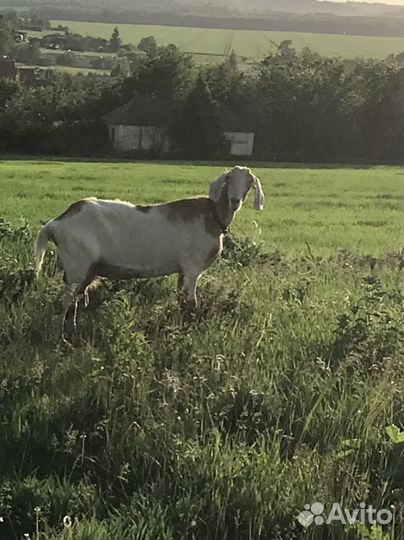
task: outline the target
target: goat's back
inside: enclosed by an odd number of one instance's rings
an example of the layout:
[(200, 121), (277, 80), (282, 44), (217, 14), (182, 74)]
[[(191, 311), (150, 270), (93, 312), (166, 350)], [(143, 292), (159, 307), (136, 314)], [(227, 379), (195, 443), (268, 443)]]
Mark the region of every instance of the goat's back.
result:
[(208, 257), (219, 246), (217, 235), (212, 235), (207, 224), (210, 210), (208, 197), (201, 197), (148, 206), (136, 206), (127, 202), (116, 200), (87, 199), (74, 203), (60, 216), (52, 222), (53, 236), (60, 250), (69, 252), (69, 256), (87, 257), (90, 261), (101, 261), (105, 266), (114, 265), (124, 268), (132, 268), (137, 275), (145, 277), (168, 274), (178, 272), (188, 266), (203, 267)]

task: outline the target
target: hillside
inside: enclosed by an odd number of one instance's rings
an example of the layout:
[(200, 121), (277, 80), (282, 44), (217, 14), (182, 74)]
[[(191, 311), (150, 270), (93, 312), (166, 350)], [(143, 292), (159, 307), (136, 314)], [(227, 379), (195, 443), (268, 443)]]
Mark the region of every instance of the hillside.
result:
[[(401, 53), (403, 45), (401, 38), (394, 37), (361, 36), (339, 35), (303, 32), (241, 30), (235, 31), (231, 29), (182, 27), (170, 25), (119, 24), (119, 30), (123, 42), (136, 45), (142, 37), (153, 35), (159, 44), (164, 45), (174, 43), (184, 51), (194, 55), (198, 61), (223, 61), (226, 57), (226, 51), (234, 50), (240, 61), (250, 63), (255, 61), (273, 50), (274, 42), (279, 43), (284, 40), (292, 40), (293, 46), (300, 52), (304, 47), (308, 47), (313, 51), (326, 56), (339, 56), (345, 58), (365, 57), (381, 59), (385, 58), (392, 53)], [(84, 35), (98, 36), (107, 39), (111, 34), (115, 25), (111, 23), (104, 23), (63, 20), (52, 20), (54, 25), (68, 26), (72, 31)]]
[[(18, 7), (19, 10), (34, 9), (49, 18), (81, 21), (126, 24), (143, 24), (181, 26), (205, 28), (227, 28), (235, 30), (285, 31), (359, 35), (401, 37), (404, 18), (404, 12), (402, 8), (385, 4), (372, 4), (353, 2), (343, 3), (313, 0), (254, 0), (247, 5), (240, 0), (219, 0), (214, 6), (207, 0), (196, 1), (188, 0), (169, 0), (165, 3), (161, 0), (144, 1), (114, 0), (110, 2), (95, 0), (68, 0), (64, 2), (57, 0), (51, 2), (47, 0), (21, 0), (25, 7)], [(11, 0), (0, 0), (0, 6), (9, 4)]]
[[(184, 10), (196, 13), (205, 12), (208, 5), (210, 12), (222, 9), (235, 13), (243, 14), (247, 13), (276, 11), (301, 14), (308, 13), (329, 13), (347, 16), (378, 16), (382, 14), (386, 16), (403, 16), (403, 11), (402, 7), (393, 6), (382, 2), (373, 4), (364, 2), (342, 2), (315, 0), (251, 0), (247, 3), (243, 0), (218, 0), (213, 3), (208, 0), (65, 0), (20, 0), (15, 2), (16, 6), (38, 7), (42, 6), (71, 8), (79, 10), (88, 8), (100, 10), (106, 9), (117, 10), (175, 11)], [(11, 0), (1, 0), (0, 5), (12, 5)]]

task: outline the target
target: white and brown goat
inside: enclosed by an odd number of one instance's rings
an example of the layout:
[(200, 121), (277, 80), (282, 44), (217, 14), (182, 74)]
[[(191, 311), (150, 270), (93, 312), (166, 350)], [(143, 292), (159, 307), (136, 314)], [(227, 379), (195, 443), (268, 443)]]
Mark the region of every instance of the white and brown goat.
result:
[(75, 322), (79, 297), (83, 294), (88, 299), (87, 288), (99, 277), (114, 279), (146, 278), (179, 273), (179, 287), (185, 292), (188, 304), (197, 307), (196, 286), (201, 273), (209, 267), (221, 253), (224, 233), (245, 200), (251, 188), (255, 190), (255, 208), (262, 211), (264, 204), (264, 196), (259, 179), (246, 167), (236, 166), (213, 182), (210, 187), (209, 197), (188, 198), (167, 203), (148, 206), (139, 206), (117, 200), (104, 200), (89, 198), (73, 203), (63, 214), (47, 223), (39, 233), (36, 244), (36, 260), (38, 273), (41, 269), (48, 240), (53, 241), (57, 246), (64, 271), (65, 287), (62, 296), (62, 310), (58, 325), (59, 335), (63, 338), (64, 321), (71, 305), (75, 304)]

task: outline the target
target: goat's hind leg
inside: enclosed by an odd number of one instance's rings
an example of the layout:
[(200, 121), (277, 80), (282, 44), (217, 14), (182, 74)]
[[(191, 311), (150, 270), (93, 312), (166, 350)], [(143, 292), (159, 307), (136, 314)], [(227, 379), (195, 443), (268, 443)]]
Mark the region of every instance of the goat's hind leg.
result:
[(184, 319), (188, 322), (193, 320), (198, 303), (197, 302), (196, 292), (197, 282), (199, 278), (199, 274), (195, 273), (187, 273), (189, 274), (184, 274), (182, 282), (183, 290), (185, 294), (185, 298), (182, 299), (181, 306), (184, 315)]
[(80, 287), (80, 283), (74, 283), (70, 284), (66, 284), (61, 296), (61, 312), (57, 324), (57, 333), (56, 338), (65, 342), (67, 341), (64, 336), (64, 327), (67, 314), (69, 310), (73, 303), (75, 303), (75, 316), (76, 318), (77, 300), (77, 295), (79, 291)]

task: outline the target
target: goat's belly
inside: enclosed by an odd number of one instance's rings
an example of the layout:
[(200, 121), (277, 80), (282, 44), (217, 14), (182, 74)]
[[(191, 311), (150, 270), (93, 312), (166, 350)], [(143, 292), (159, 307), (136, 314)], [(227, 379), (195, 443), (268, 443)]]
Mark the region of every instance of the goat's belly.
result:
[(180, 269), (180, 255), (173, 231), (160, 227), (158, 231), (151, 228), (133, 233), (134, 227), (126, 230), (115, 227), (110, 231), (105, 230), (97, 243), (100, 247), (97, 256), (97, 275), (113, 279), (149, 278), (177, 273)]
[(168, 275), (179, 271), (178, 265), (173, 263), (169, 265), (164, 265), (164, 267), (155, 265), (153, 266), (141, 265), (143, 266), (135, 265), (128, 265), (117, 262), (108, 262), (102, 260), (95, 265), (94, 272), (97, 276), (114, 279), (124, 280), (138, 278), (147, 278)]

